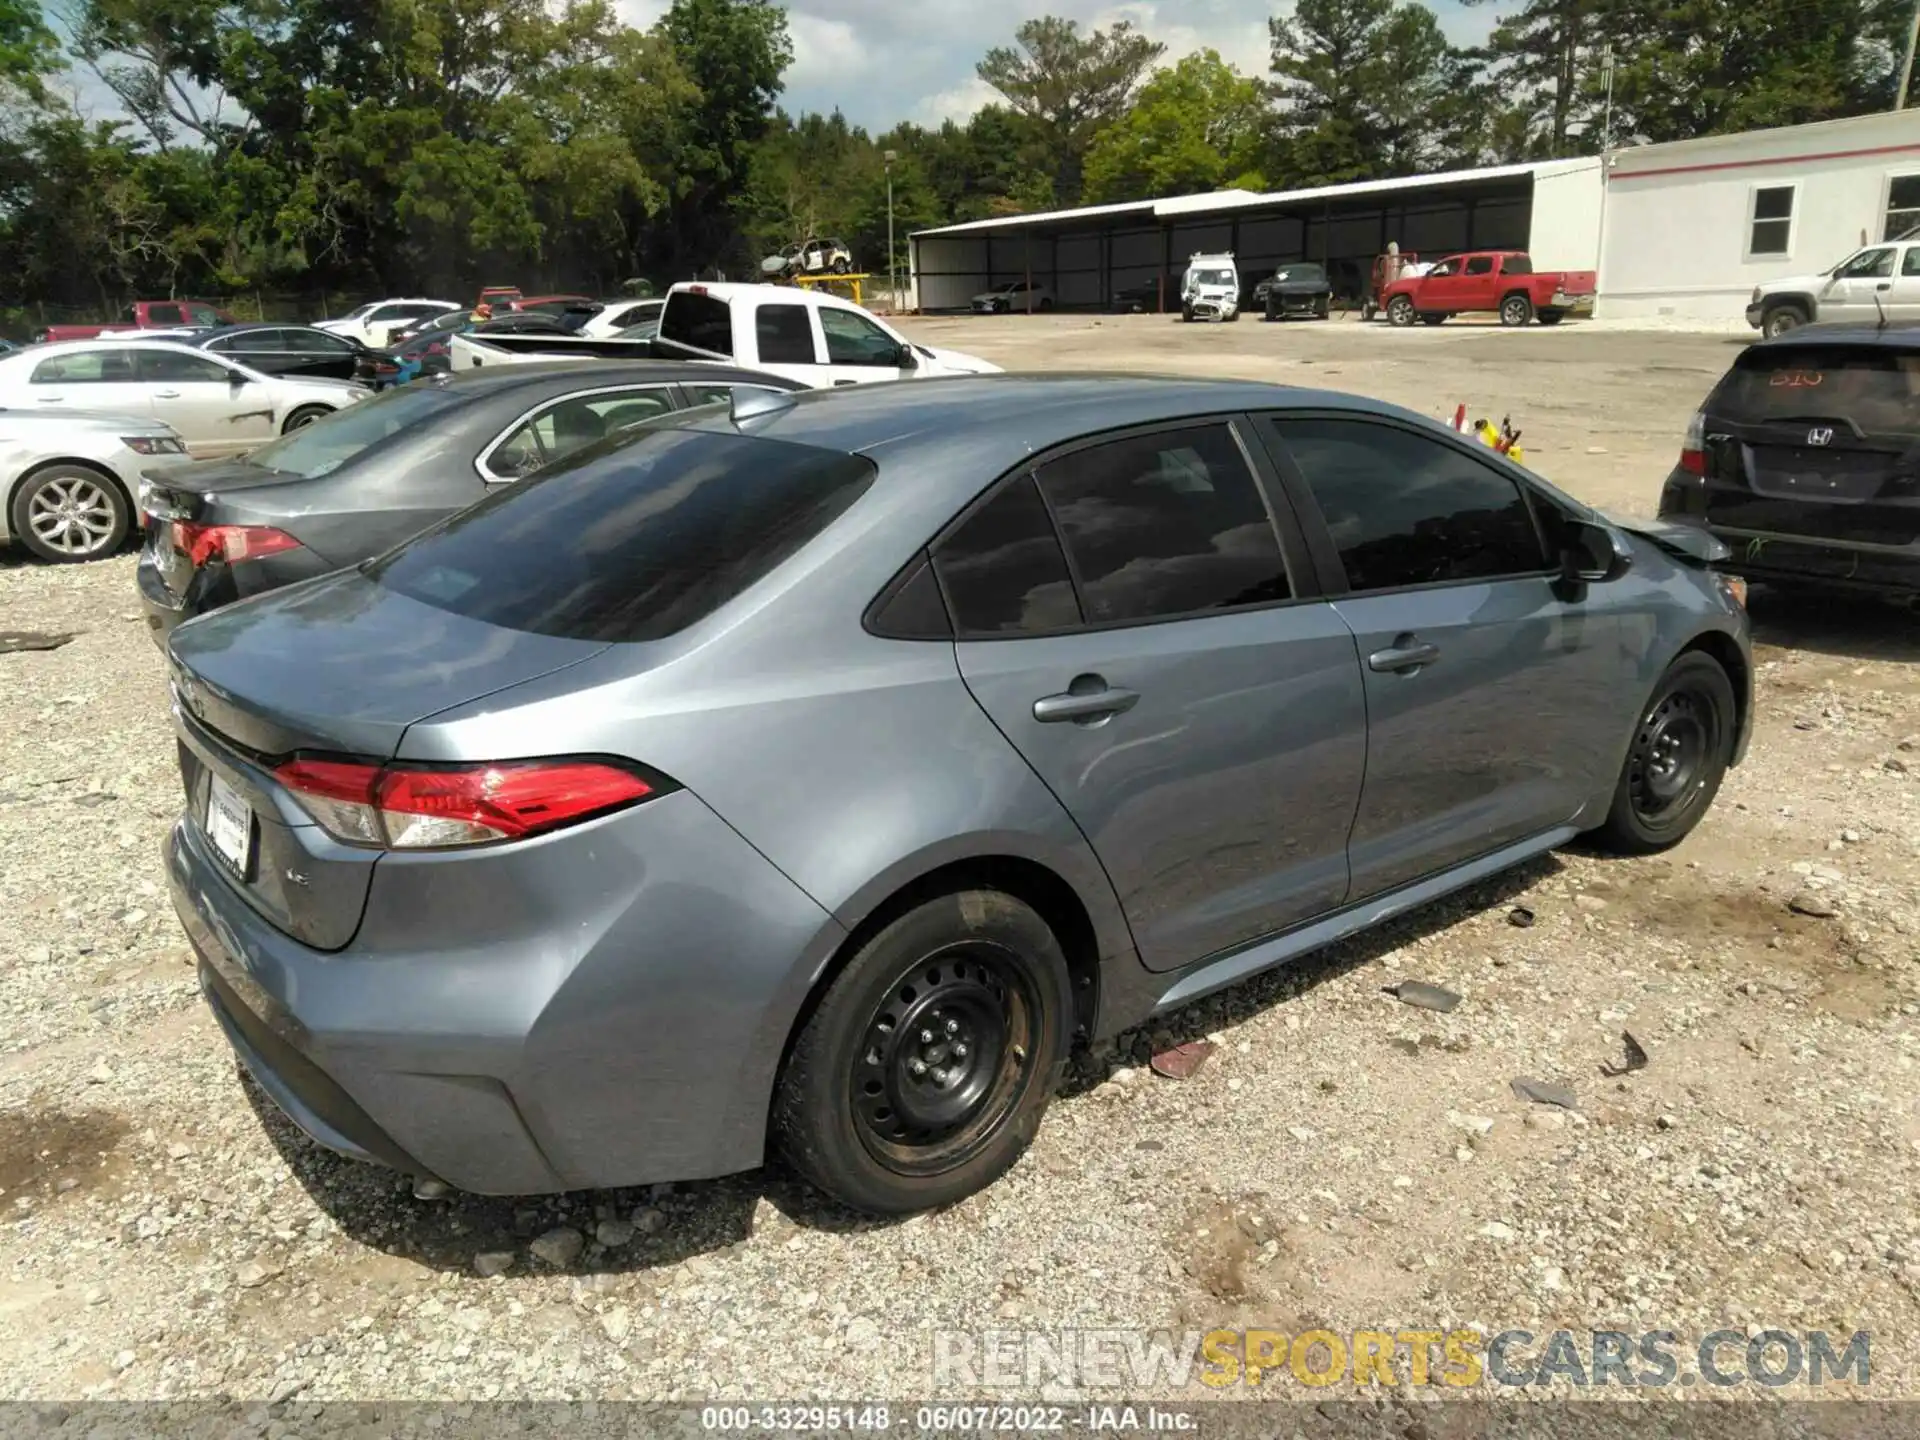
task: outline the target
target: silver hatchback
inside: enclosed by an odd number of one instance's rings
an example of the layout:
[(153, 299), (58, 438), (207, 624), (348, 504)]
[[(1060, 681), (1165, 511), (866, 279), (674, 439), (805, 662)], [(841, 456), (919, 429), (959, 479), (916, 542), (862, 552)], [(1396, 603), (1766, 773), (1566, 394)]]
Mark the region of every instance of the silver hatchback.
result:
[(1353, 397), (1234, 382), (1010, 376), (750, 399), (675, 415), (591, 447), (367, 564), (186, 623), (169, 640), (187, 809), (167, 845), (172, 887), (211, 1007), (257, 1080), (310, 1135), (339, 1151), (494, 1194), (713, 1176), (759, 1165), (770, 1144), (823, 1190), (871, 1212), (905, 1212), (962, 1197), (1007, 1170), (1033, 1135), (1071, 1051), (1589, 832), (1629, 853), (1672, 845), (1698, 822), (1743, 746), (1751, 712), (1747, 626), (1738, 584), (1709, 569), (1716, 543), (1697, 533), (1623, 530), (1492, 453), (1413, 415)]

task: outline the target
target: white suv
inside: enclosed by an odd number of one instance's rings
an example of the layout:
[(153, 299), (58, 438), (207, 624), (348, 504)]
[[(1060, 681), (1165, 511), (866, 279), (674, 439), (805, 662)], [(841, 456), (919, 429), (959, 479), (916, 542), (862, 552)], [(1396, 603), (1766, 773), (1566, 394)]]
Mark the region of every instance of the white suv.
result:
[(1233, 321), (1238, 319), (1241, 288), (1236, 263), (1232, 252), (1221, 254), (1193, 254), (1183, 279), (1181, 293), (1183, 319), (1190, 322), (1199, 319)]

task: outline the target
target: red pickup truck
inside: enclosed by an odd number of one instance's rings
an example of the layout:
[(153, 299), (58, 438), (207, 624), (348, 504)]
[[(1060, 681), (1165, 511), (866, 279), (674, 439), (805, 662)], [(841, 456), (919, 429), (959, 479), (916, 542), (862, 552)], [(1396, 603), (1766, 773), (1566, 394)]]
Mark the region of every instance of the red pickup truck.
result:
[(100, 324), (78, 324), (52, 325), (33, 335), (35, 342), (51, 342), (90, 339), (105, 335), (152, 330), (166, 330), (186, 328), (212, 328), (237, 323), (230, 314), (204, 302), (193, 300), (170, 300), (166, 301), (137, 301), (125, 309), (116, 321)]
[(1556, 324), (1569, 313), (1591, 313), (1597, 282), (1594, 271), (1535, 272), (1529, 255), (1516, 251), (1484, 251), (1452, 254), (1417, 276), (1403, 276), (1387, 287), (1381, 299), (1390, 324), (1403, 328), (1416, 322), (1439, 325), (1447, 316), (1467, 312), (1497, 312), (1504, 326), (1522, 326), (1537, 318), (1544, 325)]

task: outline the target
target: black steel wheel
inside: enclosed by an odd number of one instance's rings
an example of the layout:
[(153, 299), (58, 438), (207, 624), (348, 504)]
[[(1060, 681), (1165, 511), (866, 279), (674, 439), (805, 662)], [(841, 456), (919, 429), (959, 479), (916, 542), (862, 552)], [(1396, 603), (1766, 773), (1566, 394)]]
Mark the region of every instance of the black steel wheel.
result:
[(1683, 654), (1662, 677), (1635, 725), (1608, 817), (1598, 836), (1614, 848), (1630, 853), (1647, 853), (1675, 845), (1695, 827), (1711, 805), (1731, 759), (1737, 723), (1736, 701), (1732, 684), (1721, 664), (1701, 651)]
[(780, 1083), (773, 1120), (781, 1151), (815, 1186), (851, 1206), (875, 1213), (905, 1213), (952, 1202), (990, 1183), (1019, 1159), (1058, 1083), (1068, 1050), (1071, 1003), (1066, 961), (1051, 930), (1031, 908), (999, 891), (970, 891), (929, 900), (903, 913), (864, 943), (833, 980), (794, 1042)]

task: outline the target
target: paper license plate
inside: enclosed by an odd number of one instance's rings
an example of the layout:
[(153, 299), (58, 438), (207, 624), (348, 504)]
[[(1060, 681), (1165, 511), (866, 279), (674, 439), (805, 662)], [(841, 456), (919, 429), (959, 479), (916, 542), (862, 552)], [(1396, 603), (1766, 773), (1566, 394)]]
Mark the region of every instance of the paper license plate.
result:
[(209, 840), (218, 854), (244, 876), (246, 872), (251, 838), (251, 815), (248, 806), (235, 790), (217, 774), (211, 773), (205, 829)]

